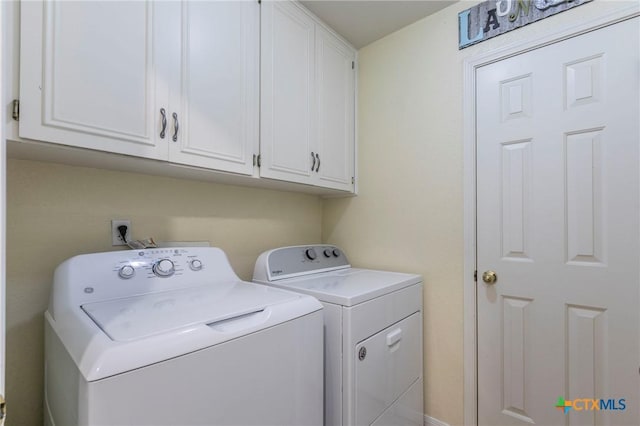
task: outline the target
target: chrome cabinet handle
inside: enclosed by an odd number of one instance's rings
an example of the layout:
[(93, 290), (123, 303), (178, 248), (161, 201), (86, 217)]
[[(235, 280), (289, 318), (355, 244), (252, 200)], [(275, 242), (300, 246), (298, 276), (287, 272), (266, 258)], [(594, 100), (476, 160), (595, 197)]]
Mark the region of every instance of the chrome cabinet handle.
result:
[(316, 163), (316, 158), (314, 152), (311, 152), (312, 162), (313, 160), (311, 170), (313, 173)]
[(165, 138), (166, 132), (167, 121), (166, 116), (166, 110), (163, 108), (161, 108), (160, 111), (162, 119), (162, 126), (160, 134), (160, 138), (163, 139)]
[(178, 117), (177, 113), (173, 112), (172, 116), (174, 120), (174, 134), (172, 138), (173, 141), (176, 142), (178, 137), (179, 126)]
[(318, 172), (319, 172), (320, 164), (320, 158), (318, 153), (316, 153), (317, 162), (317, 166), (315, 171)]

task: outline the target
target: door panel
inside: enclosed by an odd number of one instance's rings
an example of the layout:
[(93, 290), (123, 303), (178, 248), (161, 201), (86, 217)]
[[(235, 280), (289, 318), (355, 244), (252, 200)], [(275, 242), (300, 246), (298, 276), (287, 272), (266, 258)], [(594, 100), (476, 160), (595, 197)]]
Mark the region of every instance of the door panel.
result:
[[(179, 134), (176, 142), (170, 141), (170, 161), (213, 169), (245, 174), (253, 174), (253, 153), (257, 153), (259, 101), (259, 3), (244, 1), (239, 2), (223, 1), (210, 2), (186, 1), (181, 3), (182, 11), (178, 16), (182, 16), (181, 36), (176, 35), (176, 40), (182, 40), (182, 45), (175, 52), (182, 52), (179, 81), (175, 85), (175, 93), (173, 99), (177, 99), (174, 110), (179, 114)], [(170, 132), (173, 137), (173, 127)]]
[(501, 223), (502, 243), (502, 255), (506, 258), (526, 260), (530, 260), (530, 250), (529, 246), (531, 237), (529, 222), (531, 203), (531, 187), (532, 183), (531, 164), (531, 157), (532, 153), (531, 140), (523, 140), (501, 145), (502, 166), (502, 219)]
[(312, 118), (315, 113), (314, 72), (315, 63), (314, 50), (314, 20), (292, 2), (263, 2), (261, 13), (261, 124), (260, 133), (262, 166), (260, 176), (302, 183), (311, 183), (313, 179), (311, 167), (316, 164), (311, 153), (315, 144), (313, 139)]
[(21, 4), (21, 59), (21, 104), (20, 137), (35, 139), (113, 152), (163, 159), (167, 158), (167, 149), (158, 135), (160, 131), (160, 107), (167, 107), (168, 93), (166, 81), (157, 76), (163, 72), (159, 63), (162, 41), (156, 27), (162, 27), (163, 6), (152, 2), (74, 2), (59, 1), (55, 2), (26, 2)]
[[(478, 283), (478, 420), (482, 425), (547, 424), (640, 424), (639, 354), (639, 235), (639, 132), (638, 39), (639, 18), (636, 18), (479, 68), (477, 72), (477, 216), (478, 273), (493, 269), (499, 278), (495, 284)], [(566, 413), (555, 407), (560, 396), (566, 401), (581, 399), (626, 400), (625, 410), (585, 409), (579, 403)]]
[(353, 63), (355, 59), (353, 50), (326, 30), (318, 26), (316, 32), (316, 83), (318, 105), (317, 148), (321, 162), (317, 168), (320, 185), (337, 189), (351, 190), (354, 165), (354, 104), (355, 100)]

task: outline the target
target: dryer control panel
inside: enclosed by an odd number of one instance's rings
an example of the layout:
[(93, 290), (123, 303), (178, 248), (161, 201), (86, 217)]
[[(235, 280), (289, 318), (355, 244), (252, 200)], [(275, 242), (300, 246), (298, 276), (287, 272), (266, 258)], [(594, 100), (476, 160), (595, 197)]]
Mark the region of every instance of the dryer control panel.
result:
[(310, 245), (306, 246), (294, 246), (278, 248), (264, 253), (257, 260), (254, 272), (254, 280), (270, 281), (299, 276), (312, 274), (347, 268), (351, 266), (346, 256), (342, 250), (336, 246), (330, 245)]

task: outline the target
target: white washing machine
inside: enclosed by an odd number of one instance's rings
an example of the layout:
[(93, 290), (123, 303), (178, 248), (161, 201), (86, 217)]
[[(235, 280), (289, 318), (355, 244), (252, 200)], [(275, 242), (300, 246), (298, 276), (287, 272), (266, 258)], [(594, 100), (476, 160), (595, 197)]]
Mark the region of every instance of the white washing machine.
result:
[(396, 426), (423, 425), (422, 322), (422, 278), (417, 275), (352, 268), (345, 255), (339, 248), (329, 245), (316, 245), (279, 248), (262, 253), (256, 262), (253, 281), (314, 296), (320, 300), (324, 307), (325, 333), (325, 425), (392, 425)]
[(64, 262), (56, 269), (49, 308), (45, 314), (45, 423), (61, 426), (85, 425), (322, 425), (323, 419), (322, 305), (312, 297), (241, 281), (233, 271), (225, 255), (219, 248), (194, 248), (153, 249), (90, 254), (74, 257)]

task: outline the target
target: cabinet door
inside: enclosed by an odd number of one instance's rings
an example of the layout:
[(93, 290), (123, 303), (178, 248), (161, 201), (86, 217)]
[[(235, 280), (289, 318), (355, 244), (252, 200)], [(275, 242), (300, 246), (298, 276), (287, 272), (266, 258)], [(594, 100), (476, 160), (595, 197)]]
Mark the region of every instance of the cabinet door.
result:
[[(171, 118), (171, 137), (169, 160), (173, 162), (244, 174), (253, 174), (253, 154), (258, 151), (259, 99), (259, 26), (260, 6), (257, 1), (183, 1), (181, 5), (182, 11), (175, 14), (182, 17), (181, 29), (182, 33), (176, 40), (181, 40), (179, 79), (172, 96), (172, 112), (178, 115)], [(177, 138), (174, 139), (176, 119), (179, 124)]]
[(303, 10), (291, 2), (263, 2), (261, 18), (261, 165), (260, 176), (302, 183), (312, 183), (315, 178), (312, 168), (315, 164), (315, 158), (312, 154), (314, 144), (313, 122), (315, 101), (314, 78), (314, 39), (315, 23)]
[(167, 108), (168, 94), (166, 83), (161, 77), (161, 52), (162, 2), (90, 1), (21, 2), (21, 72), (20, 81), (21, 111), (19, 133), (21, 137), (118, 153), (161, 159), (167, 158), (167, 140), (160, 137), (161, 123), (160, 108)]
[(337, 189), (353, 191), (355, 137), (354, 128), (354, 110), (355, 104), (354, 77), (355, 54), (354, 50), (324, 28), (318, 26), (316, 30), (316, 92), (318, 109), (317, 114), (317, 148), (320, 164), (316, 165), (317, 173), (317, 185)]

